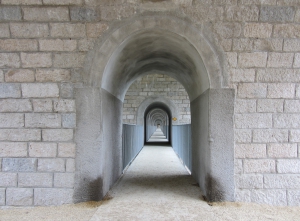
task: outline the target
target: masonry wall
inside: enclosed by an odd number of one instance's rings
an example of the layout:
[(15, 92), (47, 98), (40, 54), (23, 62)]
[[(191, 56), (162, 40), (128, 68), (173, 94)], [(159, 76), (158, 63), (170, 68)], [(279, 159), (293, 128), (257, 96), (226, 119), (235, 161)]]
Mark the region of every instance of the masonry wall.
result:
[(108, 31), (114, 22), (138, 15), (155, 13), (168, 14), (187, 20), (200, 29), (207, 30), (208, 39), (217, 46), (217, 54), (226, 60), (224, 65), (229, 79), (229, 87), (236, 89), (235, 118), (235, 167), (236, 201), (266, 203), (276, 205), (300, 205), (300, 86), (300, 2), (296, 0), (177, 0), (170, 1), (110, 0), (101, 1), (91, 0), (1, 0), (0, 5), (0, 155), (0, 205), (15, 206), (50, 205), (74, 202), (72, 198), (74, 183), (76, 145), (73, 136), (76, 125), (76, 114), (73, 89), (82, 86), (86, 53), (93, 49), (95, 41)]
[(156, 74), (151, 74), (138, 79), (131, 85), (126, 94), (123, 105), (123, 123), (133, 124), (137, 124), (137, 112), (138, 108), (143, 101), (147, 98), (153, 96), (166, 98), (170, 100), (177, 107), (178, 113), (177, 122), (175, 123), (182, 124), (189, 124), (191, 119), (190, 110), (190, 102), (189, 97), (186, 91), (182, 85), (176, 80), (166, 75)]

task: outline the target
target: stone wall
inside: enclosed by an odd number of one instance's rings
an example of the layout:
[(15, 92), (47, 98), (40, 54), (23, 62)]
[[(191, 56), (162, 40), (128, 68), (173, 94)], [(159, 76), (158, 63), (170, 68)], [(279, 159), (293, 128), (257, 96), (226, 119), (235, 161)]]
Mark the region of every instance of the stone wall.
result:
[(235, 163), (236, 201), (266, 203), (276, 205), (300, 205), (300, 145), (300, 68), (300, 2), (296, 0), (171, 0), (167, 1), (115, 0), (1, 0), (0, 9), (0, 159), (0, 205), (15, 206), (49, 205), (67, 203), (71, 203), (74, 185), (75, 157), (76, 144), (73, 139), (73, 134), (76, 127), (76, 116), (73, 89), (82, 86), (86, 55), (110, 28), (124, 19), (143, 14), (167, 14), (189, 21), (200, 30), (207, 34), (207, 38), (217, 46), (214, 50), (225, 60), (224, 69), (228, 75), (229, 87), (236, 89), (235, 118)]
[(190, 112), (190, 101), (187, 93), (183, 86), (179, 82), (172, 78), (166, 75), (156, 74), (148, 75), (144, 77), (137, 79), (130, 87), (127, 92), (124, 100), (123, 109), (123, 122), (130, 124), (137, 124), (137, 110), (141, 103), (147, 98), (153, 96), (163, 97), (168, 99), (175, 104), (178, 110), (177, 122), (175, 123), (182, 124), (189, 124), (191, 119)]

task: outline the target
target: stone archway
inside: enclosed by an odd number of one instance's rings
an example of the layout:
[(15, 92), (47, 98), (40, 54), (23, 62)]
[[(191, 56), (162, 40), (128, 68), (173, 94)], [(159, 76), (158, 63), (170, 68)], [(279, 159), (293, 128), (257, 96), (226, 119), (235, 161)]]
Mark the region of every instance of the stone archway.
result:
[(76, 90), (76, 99), (78, 122), (75, 137), (77, 145), (75, 191), (74, 202), (95, 199), (101, 199), (119, 177), (122, 171), (122, 153), (121, 149), (122, 121), (122, 102), (127, 89), (136, 78), (145, 75), (154, 70), (167, 74), (179, 81), (185, 88), (189, 95), (191, 103), (193, 157), (192, 174), (199, 183), (201, 189), (208, 199), (212, 201), (226, 200), (234, 201), (234, 161), (233, 118), (234, 94), (231, 89), (226, 89), (227, 81), (226, 72), (222, 65), (221, 56), (217, 56), (212, 46), (205, 38), (200, 31), (187, 22), (176, 18), (166, 16), (135, 17), (111, 30), (109, 34), (100, 39), (94, 50), (89, 53), (86, 64), (85, 84), (83, 88)]

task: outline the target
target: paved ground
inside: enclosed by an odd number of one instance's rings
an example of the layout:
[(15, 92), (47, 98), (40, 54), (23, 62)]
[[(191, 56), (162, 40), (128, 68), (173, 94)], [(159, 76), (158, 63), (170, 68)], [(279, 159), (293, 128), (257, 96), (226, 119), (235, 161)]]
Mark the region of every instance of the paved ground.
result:
[(168, 142), (168, 140), (160, 128), (157, 128), (157, 129), (152, 135), (148, 141), (149, 142)]
[(104, 220), (122, 221), (131, 220), (173, 220), (209, 220), (232, 221), (241, 220), (245, 221), (277, 220), (283, 221), (300, 220), (300, 207), (280, 207), (264, 206), (256, 204), (226, 203), (217, 203), (210, 206), (202, 199), (200, 190), (197, 186), (195, 182), (182, 165), (171, 147), (149, 146), (145, 146), (141, 152), (123, 176), (110, 192), (106, 200), (101, 202), (90, 202), (73, 205), (67, 205), (55, 207), (21, 208), (0, 210), (0, 221), (17, 221), (30, 220), (65, 221), (70, 220), (74, 221), (89, 220), (93, 221)]

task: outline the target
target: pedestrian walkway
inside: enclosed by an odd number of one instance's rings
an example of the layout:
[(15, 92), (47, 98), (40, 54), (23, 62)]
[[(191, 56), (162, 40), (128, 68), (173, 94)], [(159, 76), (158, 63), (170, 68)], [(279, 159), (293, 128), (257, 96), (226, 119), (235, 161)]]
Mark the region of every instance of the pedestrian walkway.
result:
[(149, 142), (168, 142), (168, 140), (160, 128), (157, 128), (157, 129), (152, 135), (148, 141)]

